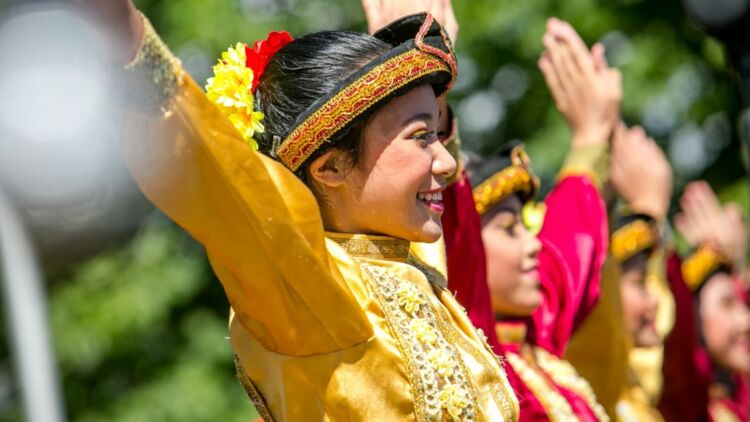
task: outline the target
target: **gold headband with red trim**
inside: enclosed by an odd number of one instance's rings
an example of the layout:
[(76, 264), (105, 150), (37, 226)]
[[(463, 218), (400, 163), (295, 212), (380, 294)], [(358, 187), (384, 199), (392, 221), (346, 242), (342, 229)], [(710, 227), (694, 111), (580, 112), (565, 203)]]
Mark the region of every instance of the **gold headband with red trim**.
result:
[[(314, 104), (299, 117), (294, 129), (283, 141), (279, 136), (273, 136), (274, 141), (270, 154), (295, 172), (324, 142), (328, 141), (376, 104), (402, 92), (410, 83), (431, 83), (440, 95), (453, 85), (457, 75), (457, 64), (452, 44), (444, 28), (428, 13), (420, 13), (399, 19), (377, 32), (374, 37), (394, 47), (359, 69), (336, 89)], [(255, 109), (254, 91), (271, 58), (293, 39), (287, 32), (272, 32), (266, 40), (255, 43), (253, 48), (241, 43), (223, 53), (217, 65), (213, 67), (214, 76), (207, 81), (207, 96), (225, 114), (242, 136), (255, 149), (259, 149), (254, 134), (264, 132), (263, 114)]]
[(729, 270), (731, 267), (731, 262), (719, 253), (716, 249), (707, 245), (702, 245), (681, 263), (681, 270), (684, 281), (691, 291), (696, 291), (714, 274), (722, 269)]
[(610, 249), (613, 256), (619, 263), (623, 263), (637, 254), (645, 251), (652, 250), (658, 242), (658, 236), (654, 225), (642, 219), (637, 219), (614, 231), (612, 235)]
[(523, 196), (530, 197), (538, 190), (539, 184), (539, 179), (529, 170), (530, 162), (528, 156), (522, 146), (518, 145), (510, 152), (511, 164), (493, 175), (473, 189), (473, 195), (477, 212), (481, 215), (485, 214), (488, 210), (511, 195), (517, 193), (522, 193)]
[[(430, 14), (424, 13), (404, 18), (392, 24), (375, 34), (376, 39), (383, 32), (388, 38), (394, 33), (399, 33), (416, 21), (422, 19), (415, 36), (401, 43), (395, 48), (405, 50), (385, 60), (379, 58), (370, 62), (377, 65), (366, 65), (357, 74), (355, 79), (306, 116), (277, 147), (274, 152), (279, 161), (294, 172), (323, 144), (369, 109), (409, 84), (431, 74), (442, 72), (450, 75), (450, 80), (446, 85), (445, 90), (450, 89), (457, 75), (457, 65), (451, 42), (445, 31)], [(446, 51), (429, 44), (425, 38), (430, 31), (435, 31), (435, 26), (439, 28), (440, 42)]]
[(409, 50), (378, 65), (334, 96), (294, 129), (286, 139), (281, 143), (276, 152), (278, 159), (290, 169), (295, 172), (322, 144), (372, 106), (398, 89), (426, 75), (439, 71), (451, 72), (447, 64), (433, 55), (419, 50)]

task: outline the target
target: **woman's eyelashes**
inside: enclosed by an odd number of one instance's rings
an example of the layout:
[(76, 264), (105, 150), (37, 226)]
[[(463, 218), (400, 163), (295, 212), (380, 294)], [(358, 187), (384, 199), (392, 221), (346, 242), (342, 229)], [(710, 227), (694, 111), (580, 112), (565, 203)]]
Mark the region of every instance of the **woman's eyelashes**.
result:
[(522, 223), (520, 216), (515, 215), (510, 213), (502, 213), (505, 215), (499, 215), (496, 222), (495, 226), (499, 229), (504, 231), (511, 236), (515, 235), (516, 228)]
[(436, 131), (418, 130), (411, 135), (411, 138), (420, 142), (426, 145), (434, 141), (438, 141), (438, 136)]

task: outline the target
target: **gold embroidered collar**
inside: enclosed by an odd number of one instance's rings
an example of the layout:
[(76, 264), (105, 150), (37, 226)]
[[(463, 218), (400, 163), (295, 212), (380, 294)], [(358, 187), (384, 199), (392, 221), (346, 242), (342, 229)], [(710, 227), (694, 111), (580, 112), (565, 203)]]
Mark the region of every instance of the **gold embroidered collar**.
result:
[(406, 240), (384, 236), (357, 234), (326, 232), (326, 237), (338, 243), (349, 255), (359, 258), (377, 259), (401, 262), (407, 262), (409, 254), (410, 242)]
[(521, 321), (503, 321), (495, 323), (495, 330), (498, 341), (503, 345), (511, 345), (520, 346), (526, 339), (527, 328), (525, 323)]

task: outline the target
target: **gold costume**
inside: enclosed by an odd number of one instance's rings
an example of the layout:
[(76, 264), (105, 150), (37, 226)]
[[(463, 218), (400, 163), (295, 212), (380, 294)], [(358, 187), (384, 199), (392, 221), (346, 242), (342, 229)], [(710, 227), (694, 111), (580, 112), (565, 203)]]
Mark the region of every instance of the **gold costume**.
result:
[(173, 58), (146, 20), (146, 35), (135, 62), (128, 66), (128, 129), (124, 144), (128, 162), (140, 187), (153, 203), (203, 244), (231, 305), (230, 336), (237, 359), (240, 378), (264, 420), (358, 420), (365, 421), (453, 420), (516, 421), (519, 408), (501, 365), (446, 287), (442, 272), (422, 264), (404, 240), (383, 237), (325, 232), (316, 200), (310, 190), (282, 164), (252, 150), (237, 131)]
[[(660, 398), (662, 385), (662, 375), (663, 345), (646, 348), (635, 348), (627, 337), (623, 320), (620, 290), (620, 270), (616, 260), (610, 257), (605, 267), (602, 284), (602, 298), (587, 319), (576, 332), (565, 356), (591, 384), (599, 400), (616, 420), (624, 422), (636, 421), (659, 422), (663, 419), (656, 406)], [(658, 297), (659, 306), (656, 321), (657, 331), (662, 339), (670, 332), (674, 323), (674, 301), (665, 280), (664, 250), (657, 247), (648, 263), (647, 287)]]

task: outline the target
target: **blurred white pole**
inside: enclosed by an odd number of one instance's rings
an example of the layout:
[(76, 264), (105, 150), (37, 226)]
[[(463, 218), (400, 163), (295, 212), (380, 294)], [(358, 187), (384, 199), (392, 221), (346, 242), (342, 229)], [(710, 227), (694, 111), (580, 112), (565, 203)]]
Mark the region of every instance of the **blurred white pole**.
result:
[(11, 346), (13, 360), (20, 378), (21, 391), (26, 418), (29, 422), (64, 422), (64, 416), (55, 361), (53, 355), (47, 316), (46, 301), (43, 285), (43, 279), (34, 249), (24, 225), (0, 188), (0, 278), (2, 282), (2, 295), (11, 333)]

